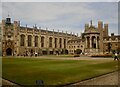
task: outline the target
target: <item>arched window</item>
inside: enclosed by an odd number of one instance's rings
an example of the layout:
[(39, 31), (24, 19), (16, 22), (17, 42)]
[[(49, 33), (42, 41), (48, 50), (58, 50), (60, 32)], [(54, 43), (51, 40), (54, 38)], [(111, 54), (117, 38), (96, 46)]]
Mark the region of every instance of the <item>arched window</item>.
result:
[(41, 40), (41, 47), (44, 47), (44, 37), (42, 35)]
[(55, 38), (55, 48), (57, 48), (57, 38)]
[(32, 36), (30, 35), (28, 35), (28, 47), (31, 47), (32, 45)]
[(38, 47), (38, 36), (35, 36), (35, 47)]
[(58, 47), (62, 48), (62, 39), (60, 37), (59, 42), (60, 46)]
[(25, 46), (25, 35), (21, 34), (23, 35), (20, 35), (20, 46)]
[(50, 37), (49, 40), (49, 47), (52, 47), (52, 37)]

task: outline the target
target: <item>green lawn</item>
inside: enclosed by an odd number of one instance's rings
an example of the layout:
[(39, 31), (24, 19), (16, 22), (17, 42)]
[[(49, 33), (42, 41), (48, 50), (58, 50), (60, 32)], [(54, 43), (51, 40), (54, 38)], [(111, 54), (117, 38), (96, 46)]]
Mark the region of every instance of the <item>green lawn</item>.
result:
[(19, 84), (24, 85), (34, 85), (36, 84), (36, 80), (43, 80), (45, 85), (63, 85), (76, 82), (93, 77), (113, 71), (117, 70), (117, 62), (111, 60), (111, 61), (92, 60), (56, 60), (42, 59), (26, 58), (3, 58), (2, 62), (3, 70), (3, 78), (7, 79)]

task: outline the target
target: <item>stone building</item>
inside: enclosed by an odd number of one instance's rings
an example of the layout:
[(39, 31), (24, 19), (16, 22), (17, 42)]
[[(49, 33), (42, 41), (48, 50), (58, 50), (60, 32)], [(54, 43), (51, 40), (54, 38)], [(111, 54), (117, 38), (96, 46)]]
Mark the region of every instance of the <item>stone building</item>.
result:
[(103, 47), (104, 47), (103, 53), (104, 51), (104, 53), (108, 53), (111, 52), (109, 53), (116, 52), (114, 51), (120, 52), (120, 35), (114, 35), (114, 33), (111, 33), (111, 36), (106, 37), (105, 36), (103, 41), (104, 45)]
[(0, 25), (0, 57), (2, 53), (2, 38), (1, 27), (1, 22)]
[(103, 51), (103, 48), (104, 50), (103, 45), (103, 39), (104, 37), (108, 37), (108, 24), (104, 24), (104, 25), (103, 27), (103, 22), (101, 21), (98, 22), (98, 27), (93, 26), (92, 22), (91, 20), (90, 25), (89, 24), (85, 24), (85, 29), (83, 34), (82, 32), (82, 39), (84, 39), (85, 44), (84, 42), (85, 47), (84, 45), (84, 50), (86, 53), (93, 54), (100, 54), (101, 53), (102, 55)]
[(85, 24), (85, 29), (80, 38), (75, 40), (72, 40), (68, 41), (68, 47), (69, 53), (75, 53), (73, 52), (77, 49), (81, 49), (82, 51), (83, 52), (91, 55), (92, 54), (103, 54), (104, 52), (104, 44), (103, 42), (104, 38), (108, 37), (108, 24), (104, 24), (104, 25), (103, 27), (103, 22), (101, 21), (98, 22), (98, 27), (93, 26), (93, 25), (91, 20), (90, 24)]
[(47, 30), (49, 29), (44, 30), (40, 28), (38, 29), (36, 26), (36, 24), (33, 28), (27, 27), (27, 24), (25, 27), (21, 26), (19, 21), (14, 21), (12, 24), (11, 19), (11, 17), (10, 19), (9, 17), (4, 20), (2, 20), (2, 34), (3, 32), (2, 48), (3, 56), (10, 55), (28, 55), (36, 53), (40, 54), (38, 55), (45, 54), (49, 54), (64, 53), (61, 51), (65, 51), (63, 50), (67, 49), (67, 44), (68, 40), (73, 39), (79, 38), (77, 36), (73, 34), (69, 34), (66, 32), (67, 33), (61, 32), (55, 32), (54, 30), (52, 31)]
[(67, 49), (68, 47), (68, 51), (70, 54), (74, 54), (77, 49), (81, 49), (83, 53), (84, 51), (84, 41), (83, 40), (79, 38), (79, 39), (70, 40), (68, 41), (68, 45)]
[(91, 20), (90, 24), (85, 24), (85, 29), (83, 33), (82, 33), (80, 37), (77, 36), (79, 35), (69, 34), (66, 31), (65, 34), (62, 30), (62, 32), (57, 32), (53, 30), (51, 31), (46, 28), (46, 30), (43, 29), (39, 27), (39, 29), (36, 25), (32, 27), (34, 28), (27, 27), (27, 24), (25, 27), (20, 25), (20, 21), (17, 21), (11, 22), (11, 17), (10, 19), (9, 17), (4, 20), (3, 19), (1, 24), (2, 46), (2, 54), (3, 56), (10, 55), (32, 55), (36, 53), (39, 55), (50, 54), (62, 54), (66, 52), (66, 49), (70, 54), (74, 54), (76, 49), (81, 49), (83, 53), (94, 54), (102, 54), (108, 52), (108, 48), (106, 44), (111, 43), (111, 50), (116, 50), (120, 49), (119, 44), (120, 46), (120, 37), (118, 34), (117, 36), (113, 34), (110, 37), (108, 34), (108, 24), (104, 24), (104, 26), (102, 21), (98, 21), (98, 27), (93, 26), (92, 22)]

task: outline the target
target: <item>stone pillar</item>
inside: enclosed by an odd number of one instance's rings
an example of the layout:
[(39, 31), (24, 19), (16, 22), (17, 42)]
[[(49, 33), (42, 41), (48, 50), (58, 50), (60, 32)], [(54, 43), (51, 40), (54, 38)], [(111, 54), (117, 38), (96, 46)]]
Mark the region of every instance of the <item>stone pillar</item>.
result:
[(40, 41), (41, 43), (40, 39), (40, 35), (38, 35), (38, 48), (40, 48)]
[(64, 47), (64, 38), (62, 38), (62, 50)]
[(55, 38), (53, 36), (52, 41), (52, 48), (55, 48)]
[(36, 36), (32, 35), (32, 47), (34, 47), (35, 41), (34, 39), (35, 37)]
[(25, 38), (25, 47), (27, 47), (28, 43), (28, 35), (26, 33)]
[(88, 48), (88, 44), (87, 37), (86, 38), (86, 48)]
[(90, 48), (92, 48), (92, 36), (90, 36)]
[(98, 48), (98, 44), (97, 37), (96, 35), (96, 48)]

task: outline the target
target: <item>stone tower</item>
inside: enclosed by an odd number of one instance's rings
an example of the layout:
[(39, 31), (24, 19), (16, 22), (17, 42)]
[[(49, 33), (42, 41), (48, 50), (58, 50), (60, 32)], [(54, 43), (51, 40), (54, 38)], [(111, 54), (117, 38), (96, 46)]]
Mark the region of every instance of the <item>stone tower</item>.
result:
[(103, 29), (104, 33), (104, 37), (108, 37), (108, 24), (104, 24), (104, 31)]
[(100, 53), (103, 53), (103, 22), (102, 21), (98, 21), (98, 30), (100, 34)]
[(17, 37), (18, 33), (17, 32), (18, 30), (16, 29), (20, 29), (17, 27), (19, 27), (19, 23), (16, 21), (13, 22), (15, 23), (11, 23), (11, 18), (9, 17), (4, 20), (2, 20), (2, 30), (3, 36), (2, 40), (3, 38), (2, 42), (2, 46), (3, 56), (6, 55), (15, 55), (13, 54), (17, 52), (17, 46), (18, 42), (17, 44), (18, 38)]

